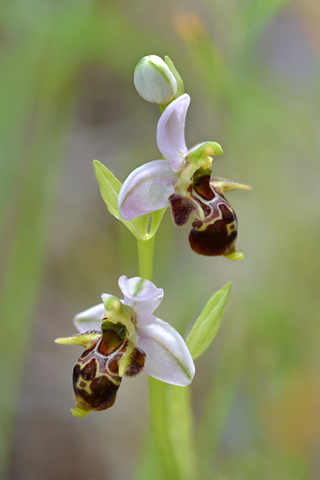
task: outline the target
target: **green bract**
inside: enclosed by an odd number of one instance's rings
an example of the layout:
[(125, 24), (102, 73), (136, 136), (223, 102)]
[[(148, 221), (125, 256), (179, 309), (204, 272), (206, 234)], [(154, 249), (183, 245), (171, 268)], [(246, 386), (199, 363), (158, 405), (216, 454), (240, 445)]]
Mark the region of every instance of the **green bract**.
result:
[(231, 282), (229, 282), (212, 296), (204, 308), (202, 312), (196, 321), (186, 341), (189, 350), (194, 360), (202, 355), (208, 348), (216, 336), (219, 330), (224, 309), (229, 299), (231, 288)]
[(138, 240), (148, 240), (154, 236), (160, 225), (163, 216), (166, 210), (166, 208), (156, 211), (151, 214), (144, 215), (132, 220), (123, 220), (120, 215), (118, 207), (118, 198), (120, 190), (122, 186), (121, 182), (103, 165), (99, 161), (95, 160), (93, 162), (95, 172), (99, 185), (101, 195), (110, 213), (124, 224), (133, 234)]

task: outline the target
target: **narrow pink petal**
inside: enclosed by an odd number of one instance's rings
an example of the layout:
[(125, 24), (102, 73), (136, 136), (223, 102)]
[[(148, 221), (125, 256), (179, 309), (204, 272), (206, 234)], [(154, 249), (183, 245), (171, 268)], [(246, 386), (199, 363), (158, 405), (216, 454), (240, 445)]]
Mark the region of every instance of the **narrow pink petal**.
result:
[(173, 172), (170, 163), (165, 160), (156, 160), (143, 165), (132, 172), (126, 180), (120, 190), (118, 204), (121, 217), (126, 220), (129, 220), (160, 209), (169, 205), (168, 198), (174, 191), (174, 187), (177, 177)]
[(185, 135), (184, 133), (186, 116), (190, 101), (190, 98), (188, 94), (184, 94), (172, 102), (164, 111), (159, 120), (157, 128), (157, 141), (158, 147), (163, 156), (171, 163), (173, 171), (176, 172), (180, 171), (183, 165), (184, 158), (187, 153), (187, 149), (185, 141)]
[(142, 279), (141, 277), (134, 277), (129, 279), (124, 275), (119, 278), (119, 286), (124, 296), (124, 304), (133, 308), (137, 312), (147, 312), (152, 313), (159, 305), (163, 297), (164, 293), (162, 288), (158, 288), (150, 281), (146, 279)]
[(75, 316), (73, 321), (75, 326), (79, 332), (85, 332), (91, 330), (100, 330), (101, 326), (101, 320), (105, 311), (104, 305), (105, 304), (101, 303), (84, 311), (80, 313)]
[(146, 360), (144, 372), (155, 378), (168, 383), (180, 386), (185, 386), (190, 384), (194, 376), (195, 370), (194, 364), (190, 353), (183, 339), (177, 331), (169, 324), (157, 318), (154, 322), (146, 326), (137, 329), (138, 339), (136, 345), (138, 347), (146, 353)]

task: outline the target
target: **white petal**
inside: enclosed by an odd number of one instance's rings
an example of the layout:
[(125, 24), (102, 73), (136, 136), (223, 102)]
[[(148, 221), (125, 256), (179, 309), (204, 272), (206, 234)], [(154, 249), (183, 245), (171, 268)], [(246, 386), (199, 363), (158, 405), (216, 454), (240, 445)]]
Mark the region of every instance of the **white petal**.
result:
[(123, 219), (129, 220), (160, 209), (169, 205), (168, 197), (174, 193), (174, 185), (177, 179), (176, 175), (173, 172), (170, 163), (165, 160), (156, 160), (143, 165), (132, 172), (125, 181), (119, 193), (118, 205), (120, 214)]
[(102, 303), (83, 311), (75, 316), (73, 321), (75, 326), (79, 332), (85, 332), (91, 330), (101, 330), (101, 322), (103, 315), (105, 311), (104, 304)]
[(154, 322), (144, 327), (137, 329), (138, 339), (136, 345), (146, 353), (146, 360), (144, 372), (155, 378), (168, 383), (180, 386), (185, 386), (190, 384), (194, 376), (195, 370), (194, 364), (190, 353), (183, 339), (177, 331), (169, 324), (157, 318)]
[(158, 288), (150, 281), (137, 276), (129, 279), (124, 275), (119, 278), (118, 284), (124, 296), (124, 304), (130, 306), (137, 312), (142, 311), (152, 313), (159, 305), (163, 297), (164, 293), (163, 288)]
[(172, 102), (164, 111), (159, 120), (157, 128), (157, 142), (159, 150), (167, 160), (171, 163), (173, 171), (177, 172), (182, 169), (184, 157), (187, 153), (187, 149), (185, 141), (185, 135), (184, 133), (186, 116), (190, 101), (189, 95), (184, 94)]

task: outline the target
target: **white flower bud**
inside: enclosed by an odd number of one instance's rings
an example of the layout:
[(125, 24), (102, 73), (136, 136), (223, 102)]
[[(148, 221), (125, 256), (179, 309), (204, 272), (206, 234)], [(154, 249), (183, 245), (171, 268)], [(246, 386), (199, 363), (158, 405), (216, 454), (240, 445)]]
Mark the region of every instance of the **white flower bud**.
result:
[(134, 83), (137, 91), (144, 99), (150, 102), (160, 104), (166, 104), (170, 102), (177, 92), (177, 83), (174, 76), (165, 62), (159, 57), (155, 55), (149, 55), (141, 59), (137, 65), (134, 72)]

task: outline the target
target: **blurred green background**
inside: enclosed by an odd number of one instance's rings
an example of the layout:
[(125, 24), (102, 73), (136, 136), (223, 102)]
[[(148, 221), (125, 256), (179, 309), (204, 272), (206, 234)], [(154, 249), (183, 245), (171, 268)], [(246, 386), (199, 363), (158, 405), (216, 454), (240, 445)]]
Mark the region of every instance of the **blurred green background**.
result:
[(78, 312), (98, 303), (102, 292), (121, 294), (116, 283), (120, 275), (134, 276), (138, 274), (136, 243), (125, 227), (110, 216), (100, 196), (91, 161), (96, 158), (108, 167), (122, 182), (135, 167), (160, 157), (156, 144), (157, 107), (142, 100), (133, 87), (133, 66), (146, 54), (169, 55), (177, 65), (191, 99), (186, 128), (187, 146), (211, 139), (223, 145), (224, 157), (214, 159), (214, 174), (254, 185), (253, 192), (232, 192), (227, 196), (237, 213), (240, 227), (238, 249), (246, 254), (242, 262), (231, 262), (223, 258), (201, 258), (190, 250), (187, 239), (190, 226), (175, 228), (167, 212), (156, 240), (154, 282), (166, 290), (158, 315), (185, 334), (211, 295), (231, 279), (233, 288), (220, 333), (209, 351), (196, 362), (197, 374), (191, 389), (196, 425), (194, 436), (201, 473), (198, 478), (218, 480), (316, 480), (320, 478), (319, 291), (319, 188), (320, 6), (318, 0), (191, 0), (185, 1), (11, 0), (0, 5), (0, 115), (1, 161), (0, 190), (1, 270), (0, 322), (1, 408), (0, 452), (1, 480), (124, 480), (161, 480), (149, 442), (148, 392), (146, 375), (124, 380), (113, 409), (78, 420), (68, 412), (73, 403), (70, 371), (81, 349), (54, 345), (54, 338), (74, 333), (72, 318)]

